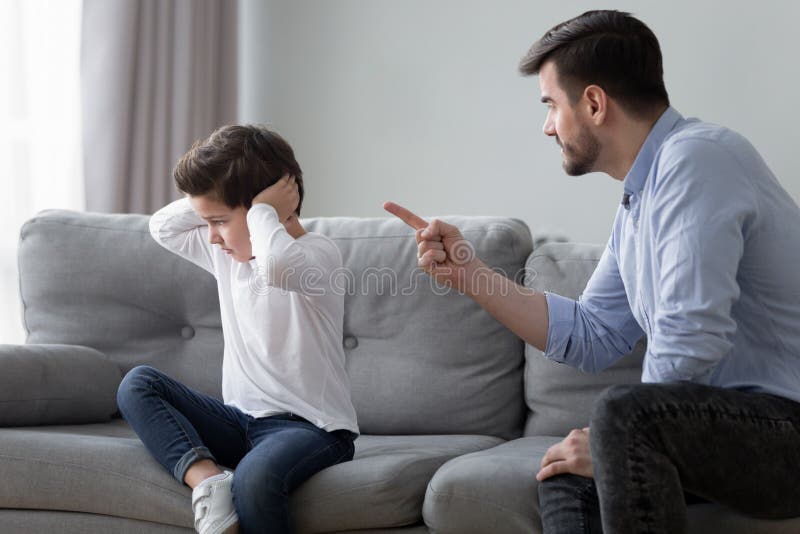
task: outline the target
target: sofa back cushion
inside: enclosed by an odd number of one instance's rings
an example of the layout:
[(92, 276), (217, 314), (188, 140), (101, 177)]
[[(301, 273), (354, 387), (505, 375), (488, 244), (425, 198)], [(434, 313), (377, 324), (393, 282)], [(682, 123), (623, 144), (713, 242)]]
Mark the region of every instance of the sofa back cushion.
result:
[[(416, 267), (416, 246), (412, 230), (395, 219), (318, 218), (302, 221), (308, 230), (331, 236), (342, 252), (345, 268), (337, 276), (337, 289), (345, 294), (344, 345), (353, 396), (362, 432), (376, 434), (487, 434), (510, 438), (521, 434), (526, 412), (523, 391), (524, 345), (467, 297), (437, 286)], [(212, 275), (159, 247), (149, 235), (146, 215), (92, 214), (51, 209), (28, 221), (22, 229), (19, 253), (23, 309), (28, 343), (65, 343), (93, 347), (118, 362), (123, 372), (139, 364), (149, 363), (200, 391), (219, 397), (223, 345), (216, 283)], [(456, 217), (447, 219), (459, 226), (480, 257), (493, 267), (519, 279), (532, 246), (529, 230), (519, 220), (491, 217)]]
[(151, 237), (148, 230), (148, 217), (141, 215), (82, 213), (63, 210), (46, 210), (25, 223), (21, 231), (19, 250), (20, 287), (27, 343), (56, 343), (89, 346), (102, 352), (119, 365), (123, 373), (139, 364), (151, 364), (195, 389), (219, 398), (221, 394), (221, 358), (223, 349), (218, 299), (214, 276), (163, 249)]
[[(520, 436), (526, 412), (523, 391), (524, 343), (490, 316), (469, 298), (437, 285), (417, 267), (417, 247), (412, 230), (397, 219), (320, 218), (306, 223), (306, 228), (332, 237), (339, 247), (352, 284), (345, 297), (344, 344), (354, 401), (362, 430), (375, 434), (431, 434), (440, 433), (487, 434), (508, 438)], [(530, 232), (522, 221), (495, 217), (445, 217), (446, 221), (458, 226), (477, 254), (493, 268), (521, 281), (525, 261), (532, 248)]]
[[(524, 435), (539, 435), (564, 436), (572, 429), (588, 426), (589, 416), (593, 402), (604, 389), (615, 384), (640, 382), (643, 356), (646, 348), (646, 341), (643, 337), (637, 344), (632, 352), (624, 356), (612, 366), (597, 374), (589, 374), (568, 366), (546, 359), (540, 350), (526, 344), (525, 394), (529, 411)], [(548, 243), (535, 250), (527, 260), (525, 272), (525, 285), (537, 291), (548, 291), (570, 298), (577, 299), (585, 287), (599, 260), (605, 245), (592, 245), (569, 243)]]
[(31, 345), (0, 345), (0, 427), (97, 423), (108, 422), (117, 411), (116, 394), (122, 377), (119, 368), (99, 351), (87, 347), (49, 344)]

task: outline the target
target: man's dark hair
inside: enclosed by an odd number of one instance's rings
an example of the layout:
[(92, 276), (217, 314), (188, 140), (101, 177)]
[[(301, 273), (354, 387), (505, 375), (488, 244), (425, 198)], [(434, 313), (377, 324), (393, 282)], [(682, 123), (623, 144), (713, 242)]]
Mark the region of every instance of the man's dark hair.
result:
[(300, 199), (296, 212), (299, 216), (304, 194), (302, 174), (291, 147), (280, 135), (261, 126), (249, 125), (228, 125), (215, 130), (207, 139), (195, 142), (191, 148), (176, 164), (173, 174), (178, 190), (191, 196), (211, 195), (231, 208), (242, 206), (249, 209), (253, 199), (260, 191), (273, 184), (286, 174), (294, 176), (299, 192)]
[(534, 44), (520, 63), (519, 68), (523, 75), (537, 75), (545, 62), (552, 61), (556, 68), (559, 82), (569, 97), (571, 104), (577, 102), (588, 85), (597, 85), (631, 114), (638, 116), (648, 115), (658, 108), (669, 105), (669, 98), (663, 80), (662, 56), (657, 38), (647, 26), (629, 13), (611, 10), (589, 11), (555, 26)]

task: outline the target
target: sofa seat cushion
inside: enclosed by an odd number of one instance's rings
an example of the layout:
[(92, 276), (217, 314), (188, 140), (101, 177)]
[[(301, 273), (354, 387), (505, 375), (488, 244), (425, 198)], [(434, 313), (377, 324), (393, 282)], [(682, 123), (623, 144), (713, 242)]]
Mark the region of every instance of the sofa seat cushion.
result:
[[(189, 488), (180, 484), (150, 456), (140, 441), (123, 420), (116, 419), (107, 424), (13, 428), (0, 429), (0, 480), (0, 508), (84, 512), (191, 528), (192, 520)], [(298, 532), (325, 532), (412, 525), (421, 521), (421, 509), (428, 481), (442, 464), (456, 456), (495, 446), (503, 442), (499, 438), (480, 436), (361, 436), (356, 441), (355, 459), (319, 473), (296, 491), (291, 504)]]
[(97, 534), (102, 533), (125, 534), (192, 534), (196, 532), (193, 528), (186, 528), (145, 521), (87, 513), (40, 510), (14, 510), (0, 509), (0, 523), (2, 532), (32, 534)]
[(115, 419), (105, 424), (50, 426), (0, 429), (0, 477), (4, 482), (0, 487), (0, 508), (32, 509), (83, 512), (166, 524), (183, 527), (192, 527), (193, 523), (190, 501), (191, 489), (180, 484), (150, 456), (139, 439), (122, 419)]
[(429, 484), (423, 508), (424, 521), (436, 534), (481, 534), (489, 532), (501, 532), (505, 534), (516, 534), (541, 532), (541, 522), (538, 510), (538, 488), (535, 476), (542, 457), (548, 448), (564, 438), (556, 437), (539, 436), (516, 439), (498, 446), (452, 459), (441, 467)]
[(293, 496), (291, 506), (298, 532), (323, 532), (396, 527), (418, 523), (422, 518), (422, 506), (428, 482), (443, 464), (454, 457), (499, 445), (503, 440), (494, 437), (457, 435), (407, 436), (378, 436), (364, 435), (355, 441), (356, 452), (353, 461), (337, 465), (319, 473), (298, 489)]
[[(541, 534), (541, 519), (538, 504), (538, 483), (535, 477), (543, 456), (549, 447), (564, 438), (537, 436), (517, 439), (498, 446), (452, 459), (442, 466), (430, 482), (424, 503), (423, 512), (425, 523), (438, 534), (481, 534), (489, 532), (501, 532), (505, 534)], [(710, 532), (725, 532), (729, 534), (784, 534), (800, 532), (800, 518), (781, 520), (765, 520), (746, 517), (720, 505), (709, 503), (688, 506), (689, 534), (704, 534)]]
[[(0, 531), (30, 534), (76, 534), (99, 533), (128, 534), (191, 534), (196, 531), (192, 528), (176, 527), (162, 524), (86, 513), (49, 511), (15, 510), (0, 509)], [(429, 529), (423, 524), (413, 526), (387, 529), (372, 529), (352, 531), (343, 531), (335, 534), (429, 534)]]

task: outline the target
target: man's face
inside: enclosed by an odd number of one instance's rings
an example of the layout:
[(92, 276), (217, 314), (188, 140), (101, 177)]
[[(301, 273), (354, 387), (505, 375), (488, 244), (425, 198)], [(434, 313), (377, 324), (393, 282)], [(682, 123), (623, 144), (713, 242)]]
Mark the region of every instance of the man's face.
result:
[(593, 171), (600, 152), (600, 145), (590, 128), (587, 120), (579, 112), (580, 99), (574, 107), (570, 104), (568, 95), (559, 84), (556, 68), (552, 61), (546, 61), (540, 70), (539, 76), (541, 95), (541, 100), (549, 107), (543, 129), (546, 135), (555, 137), (557, 143), (561, 148), (564, 170), (568, 175), (577, 176)]
[(209, 231), (209, 243), (218, 245), (235, 260), (241, 262), (247, 262), (253, 257), (249, 231), (246, 220), (247, 210), (243, 205), (232, 209), (209, 194), (201, 196), (190, 196), (189, 200), (195, 212), (207, 222)]

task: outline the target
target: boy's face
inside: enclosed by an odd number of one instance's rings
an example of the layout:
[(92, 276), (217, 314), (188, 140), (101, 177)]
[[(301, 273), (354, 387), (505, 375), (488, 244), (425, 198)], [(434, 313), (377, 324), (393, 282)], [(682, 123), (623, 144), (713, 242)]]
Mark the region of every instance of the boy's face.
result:
[(246, 218), (247, 210), (244, 206), (231, 208), (211, 195), (189, 196), (189, 200), (195, 212), (207, 222), (209, 230), (209, 243), (218, 244), (227, 254), (231, 255), (234, 260), (245, 263), (253, 258), (249, 231)]

